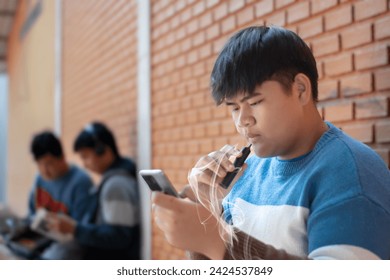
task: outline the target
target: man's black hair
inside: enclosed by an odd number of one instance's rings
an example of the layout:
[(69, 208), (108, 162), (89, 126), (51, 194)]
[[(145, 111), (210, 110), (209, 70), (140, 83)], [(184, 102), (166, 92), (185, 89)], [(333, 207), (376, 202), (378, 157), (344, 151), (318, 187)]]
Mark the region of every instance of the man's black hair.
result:
[(108, 146), (112, 151), (115, 156), (118, 157), (119, 153), (114, 136), (110, 129), (104, 124), (100, 122), (92, 122), (83, 129), (75, 139), (73, 148), (75, 152), (77, 152), (84, 148), (90, 148), (96, 150), (103, 145), (104, 146)]
[(35, 160), (38, 160), (44, 156), (49, 155), (51, 155), (58, 158), (62, 158), (63, 156), (63, 151), (61, 143), (59, 139), (50, 131), (45, 131), (35, 135), (34, 136), (31, 143), (30, 150)]
[(241, 93), (248, 95), (253, 94), (256, 86), (268, 80), (272, 80), (280, 82), (286, 90), (290, 90), (295, 77), (298, 73), (302, 73), (309, 77), (311, 83), (313, 100), (317, 102), (318, 96), (318, 74), (315, 59), (310, 49), (300, 37), (293, 32), (279, 27), (254, 26), (241, 30), (229, 39), (219, 55), (214, 65), (211, 76), (211, 86), (213, 98), (218, 106), (227, 98), (232, 98)]

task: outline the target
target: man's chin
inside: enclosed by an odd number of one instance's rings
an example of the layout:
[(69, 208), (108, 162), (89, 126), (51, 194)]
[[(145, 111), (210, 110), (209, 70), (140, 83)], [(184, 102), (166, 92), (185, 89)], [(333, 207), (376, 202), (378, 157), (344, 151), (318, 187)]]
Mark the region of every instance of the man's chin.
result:
[(274, 157), (275, 155), (263, 147), (258, 147), (254, 146), (253, 150), (256, 156), (263, 158), (265, 158)]
[(47, 181), (53, 181), (55, 178), (51, 176), (43, 176), (41, 175), (44, 180)]

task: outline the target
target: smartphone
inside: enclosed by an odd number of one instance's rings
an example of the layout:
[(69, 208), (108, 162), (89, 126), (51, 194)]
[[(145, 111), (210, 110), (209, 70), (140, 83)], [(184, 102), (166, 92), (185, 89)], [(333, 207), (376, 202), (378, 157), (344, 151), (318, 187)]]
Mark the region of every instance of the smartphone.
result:
[(154, 191), (160, 191), (166, 194), (171, 195), (177, 197), (179, 197), (179, 195), (165, 174), (162, 170), (158, 169), (151, 169), (149, 170), (141, 170), (139, 173), (148, 185), (151, 190)]

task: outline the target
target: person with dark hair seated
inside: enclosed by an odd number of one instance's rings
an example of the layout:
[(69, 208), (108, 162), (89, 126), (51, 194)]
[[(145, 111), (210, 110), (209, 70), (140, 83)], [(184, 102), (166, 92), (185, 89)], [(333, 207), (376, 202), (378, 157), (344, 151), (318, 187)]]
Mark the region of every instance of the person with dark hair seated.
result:
[(119, 153), (113, 133), (102, 123), (95, 122), (86, 126), (79, 134), (74, 143), (74, 151), (79, 154), (86, 168), (102, 176), (101, 181), (96, 189), (97, 203), (91, 210), (90, 215), (81, 222), (64, 215), (52, 216), (49, 220), (50, 230), (73, 235), (75, 240), (85, 249), (85, 259), (140, 259), (139, 197), (135, 163), (130, 159), (122, 157)]
[(79, 221), (86, 212), (88, 205), (85, 201), (90, 199), (89, 191), (93, 185), (92, 181), (85, 171), (74, 165), (67, 163), (60, 141), (51, 131), (45, 131), (34, 136), (31, 145), (31, 152), (37, 165), (39, 172), (35, 180), (32, 192), (31, 191), (29, 202), (29, 215), (33, 216), (38, 208), (44, 208), (51, 212), (66, 214)]
[[(93, 184), (88, 174), (78, 167), (67, 162), (64, 154), (60, 140), (50, 131), (44, 131), (34, 136), (32, 140), (30, 149), (38, 168), (39, 174), (36, 176), (29, 199), (29, 216), (32, 220), (38, 209), (43, 208), (52, 213), (58, 213), (68, 215), (78, 222), (87, 212), (94, 199), (90, 192), (92, 190)], [(66, 244), (55, 242), (43, 252), (40, 257), (46, 259), (59, 259), (78, 258), (80, 257), (77, 245), (71, 242)]]

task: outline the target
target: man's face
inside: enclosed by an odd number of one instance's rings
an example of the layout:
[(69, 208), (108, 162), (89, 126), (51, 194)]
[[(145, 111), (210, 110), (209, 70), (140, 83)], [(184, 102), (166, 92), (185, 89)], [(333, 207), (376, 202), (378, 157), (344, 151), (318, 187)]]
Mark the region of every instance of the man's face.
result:
[(63, 173), (64, 167), (63, 169), (65, 159), (63, 157), (59, 158), (54, 156), (50, 154), (46, 154), (37, 160), (36, 161), (40, 175), (46, 180), (54, 180), (58, 178), (63, 175)]
[(91, 148), (83, 148), (78, 151), (78, 153), (83, 163), (84, 167), (96, 173), (101, 174), (104, 172), (103, 162), (102, 161), (102, 157), (96, 154), (96, 152)]
[(237, 131), (251, 143), (257, 156), (262, 157), (268, 157), (277, 156), (288, 159), (293, 154), (297, 147), (300, 130), (300, 121), (303, 116), (303, 110), (298, 95), (293, 89), (291, 94), (287, 94), (281, 84), (275, 81), (267, 81), (256, 87), (253, 95), (247, 97), (243, 94), (238, 94), (235, 98), (225, 100), (226, 105), (231, 109), (232, 115)]

